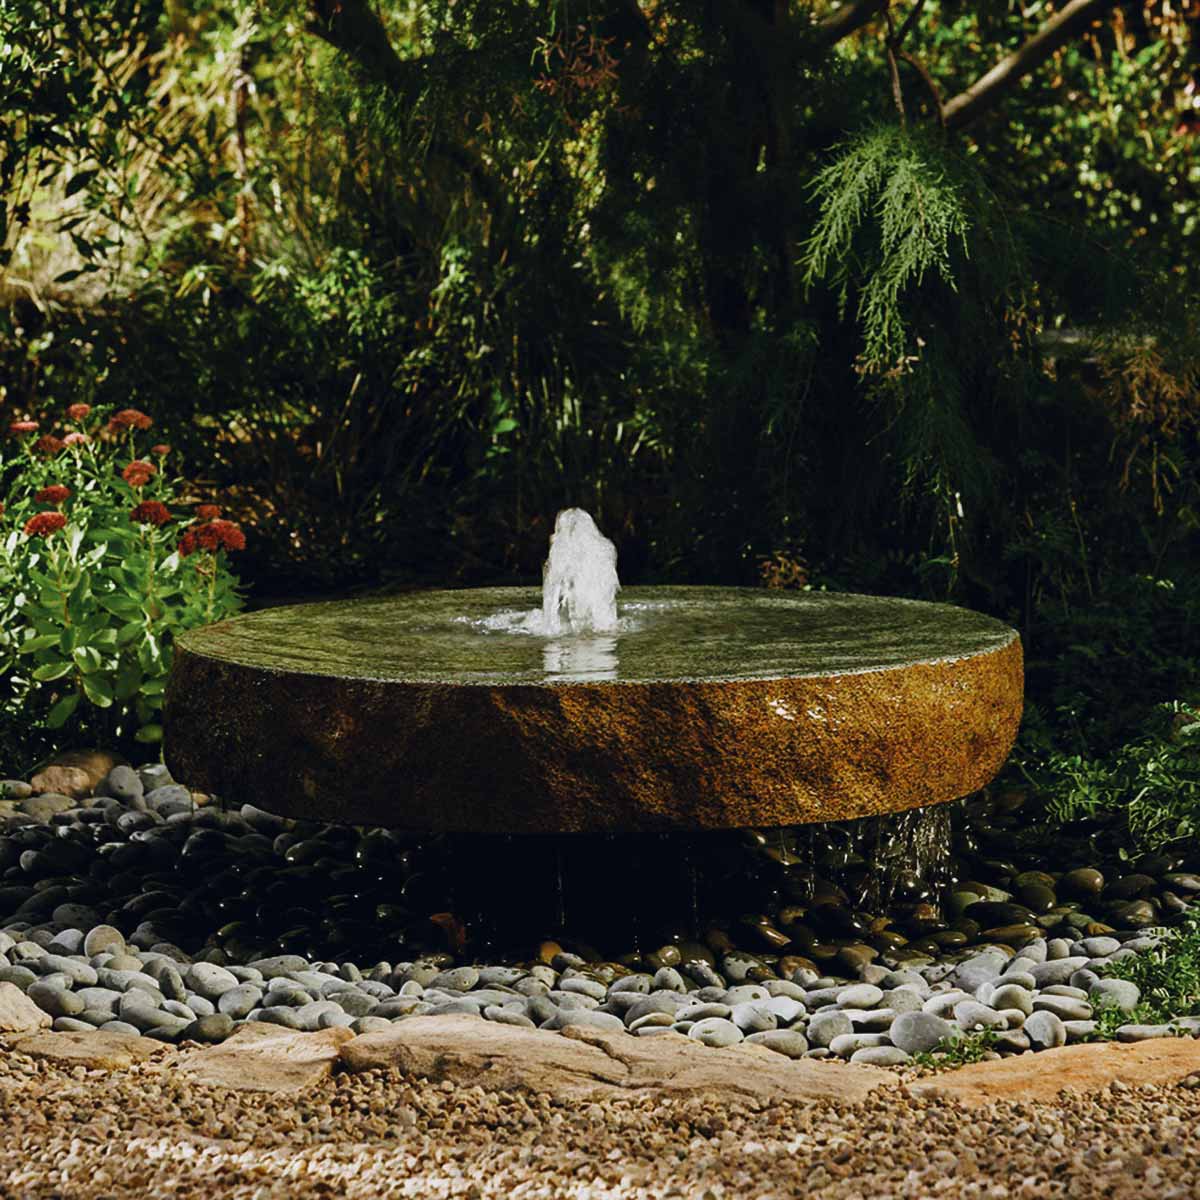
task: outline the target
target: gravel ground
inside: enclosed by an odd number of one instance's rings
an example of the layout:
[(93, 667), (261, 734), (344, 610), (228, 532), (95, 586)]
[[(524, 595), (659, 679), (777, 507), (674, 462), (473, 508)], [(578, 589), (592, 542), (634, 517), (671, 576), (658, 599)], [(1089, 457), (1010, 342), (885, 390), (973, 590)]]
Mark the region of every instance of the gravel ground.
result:
[(596, 1104), (569, 1103), (551, 1097), (418, 1083), (387, 1072), (337, 1076), (304, 1098), (277, 1098), (198, 1087), (152, 1064), (113, 1074), (66, 1069), (11, 1052), (0, 1059), (0, 1197), (331, 1197), (414, 1196), (418, 1197), (725, 1198), (977, 1197), (998, 1200), (1035, 1197), (1192, 1197), (1200, 1195), (1200, 1089), (1115, 1086), (1095, 1097), (1047, 1105), (999, 1103), (981, 1109), (889, 1091), (853, 1108), (824, 1104), (759, 1106), (708, 1101), (621, 1100)]

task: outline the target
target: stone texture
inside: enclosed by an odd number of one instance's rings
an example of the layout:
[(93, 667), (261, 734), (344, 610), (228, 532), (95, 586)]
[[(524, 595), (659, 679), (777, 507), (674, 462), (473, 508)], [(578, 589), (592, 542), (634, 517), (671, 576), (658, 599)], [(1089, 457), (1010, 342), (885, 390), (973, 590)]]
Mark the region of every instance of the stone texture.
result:
[(50, 1027), (53, 1019), (39, 1007), (19, 988), (13, 982), (0, 982), (0, 1033), (22, 1033)]
[(645, 1039), (583, 1027), (570, 1027), (561, 1035), (476, 1021), (467, 1016), (411, 1018), (380, 1032), (361, 1035), (341, 1048), (341, 1061), (351, 1072), (390, 1067), (420, 1078), (502, 1090), (517, 1088), (571, 1098), (594, 1098), (645, 1091), (689, 1095), (749, 1096), (771, 1101), (827, 1099), (858, 1103), (877, 1087), (898, 1085), (898, 1076), (880, 1068), (790, 1059), (774, 1050), (748, 1043), (718, 1049), (706, 1047), (670, 1030)]
[(110, 770), (125, 760), (104, 750), (93, 749), (67, 751), (56, 755), (32, 776), (30, 781), (35, 793), (53, 792), (75, 798), (90, 795), (98, 784), (107, 776)]
[(1022, 1102), (1053, 1101), (1064, 1088), (1085, 1093), (1098, 1092), (1117, 1080), (1132, 1088), (1142, 1084), (1171, 1085), (1200, 1069), (1200, 1041), (1172, 1038), (1131, 1044), (1109, 1042), (1087, 1043), (1038, 1052), (1034, 1057), (1021, 1056), (969, 1065), (935, 1078), (909, 1083), (909, 1090), (915, 1094), (957, 1099), (969, 1105), (982, 1105), (998, 1099)]
[(94, 1030), (89, 1032), (59, 1032), (35, 1034), (21, 1039), (15, 1046), (20, 1053), (66, 1065), (81, 1066), (88, 1069), (107, 1070), (122, 1069), (164, 1052), (164, 1045), (160, 1042), (134, 1035), (109, 1031)]
[(194, 1082), (237, 1091), (295, 1093), (310, 1090), (331, 1074), (342, 1044), (356, 1036), (349, 1030), (338, 1026), (306, 1034), (263, 1022), (250, 1022), (238, 1027), (232, 1036), (219, 1045), (181, 1052), (176, 1067)]
[[(430, 593), (254, 613), (179, 635), (165, 701), (166, 759), (173, 775), (203, 789), (288, 816), (425, 830), (521, 833), (723, 828), (847, 819), (954, 799), (987, 784), (1009, 752), (1022, 711), (1022, 651), (1018, 636), (997, 621), (948, 606), (879, 598), (739, 589), (665, 588), (623, 592), (623, 600), (717, 606), (732, 629), (743, 612), (765, 629), (758, 640), (739, 635), (737, 662), (720, 639), (659, 638), (651, 652), (632, 641), (611, 652), (612, 681), (564, 681), (542, 671), (543, 642), (529, 637), (494, 653), (535, 656), (520, 670), (486, 657), (488, 640), (452, 619), (536, 607), (539, 594), (526, 588)], [(670, 728), (670, 754), (663, 753), (663, 728)], [(490, 664), (501, 678), (480, 682)]]

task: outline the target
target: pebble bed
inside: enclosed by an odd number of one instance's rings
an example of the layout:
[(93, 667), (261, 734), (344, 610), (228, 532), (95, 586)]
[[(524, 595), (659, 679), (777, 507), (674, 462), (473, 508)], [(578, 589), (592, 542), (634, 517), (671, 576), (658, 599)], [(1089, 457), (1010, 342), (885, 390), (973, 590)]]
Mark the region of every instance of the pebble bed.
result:
[[(1001, 862), (1010, 890), (968, 881), (950, 893), (949, 908), (959, 907), (958, 928), (937, 924), (920, 892), (902, 908), (915, 931), (936, 928), (929, 938), (906, 937), (840, 903), (797, 908), (802, 917), (833, 922), (847, 935), (830, 941), (782, 934), (784, 910), (749, 918), (739, 927), (755, 932), (776, 951), (739, 949), (718, 929), (704, 943), (682, 939), (613, 963), (544, 942), (533, 960), (477, 966), (454, 954), (454, 918), (428, 927), (446, 935), (450, 947), (399, 961), (358, 962), (285, 952), (237, 956), (254, 925), (242, 915), (187, 951), (167, 936), (201, 929), (212, 913), (237, 914), (254, 882), (300, 866), (295, 860), (364, 838), (354, 831), (305, 829), (255, 809), (219, 809), (175, 782), (160, 763), (136, 769), (117, 765), (86, 800), (35, 791), (24, 780), (0, 783), (0, 981), (16, 985), (64, 1031), (113, 1030), (169, 1041), (221, 1042), (242, 1022), (259, 1021), (310, 1032), (337, 1025), (368, 1033), (417, 1015), (466, 1014), (509, 1025), (555, 1030), (579, 1024), (646, 1038), (674, 1030), (711, 1047), (756, 1042), (783, 1055), (902, 1066), (971, 1032), (990, 1031), (992, 1055), (1050, 1048), (1093, 1037), (1102, 1005), (1131, 1013), (1141, 1000), (1136, 984), (1104, 976), (1107, 965), (1158, 944), (1145, 927), (1165, 913), (1186, 911), (1200, 881), (1175, 860), (1157, 861), (1158, 877), (1134, 870), (1109, 883), (1093, 866), (1049, 875)], [(1126, 1041), (1200, 1032), (1200, 1018), (1184, 1017), (1169, 1025), (1121, 1024), (1115, 1036)], [(1059, 906), (1054, 890), (1088, 896), (1088, 907), (1140, 927), (1123, 928), (1100, 921), (1078, 901)], [(1051, 895), (1040, 916), (1030, 904), (1039, 888)], [(211, 906), (196, 908), (196, 880)]]

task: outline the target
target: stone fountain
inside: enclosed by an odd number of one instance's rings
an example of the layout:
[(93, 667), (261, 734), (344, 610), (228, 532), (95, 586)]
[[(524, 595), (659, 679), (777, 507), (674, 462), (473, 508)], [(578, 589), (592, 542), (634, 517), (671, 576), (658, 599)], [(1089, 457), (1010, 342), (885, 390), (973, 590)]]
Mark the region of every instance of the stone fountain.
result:
[(970, 793), (990, 781), (1012, 747), (1023, 706), (1022, 649), (1017, 633), (992, 618), (953, 606), (865, 595), (708, 587), (631, 588), (618, 593), (615, 550), (581, 509), (560, 513), (542, 587), (436, 591), (263, 610), (180, 635), (166, 695), (166, 760), (176, 778), (286, 816), (421, 831), (507, 834), (690, 831), (838, 821), (938, 804)]

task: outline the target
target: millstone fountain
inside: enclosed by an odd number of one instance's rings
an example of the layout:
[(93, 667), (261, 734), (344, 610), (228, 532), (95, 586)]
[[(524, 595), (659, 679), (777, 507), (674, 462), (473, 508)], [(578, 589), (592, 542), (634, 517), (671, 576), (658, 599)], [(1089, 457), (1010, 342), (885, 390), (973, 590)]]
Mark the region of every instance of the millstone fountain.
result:
[(195, 786), (290, 817), (427, 832), (494, 834), (634, 833), (783, 826), (843, 820), (940, 804), (979, 789), (998, 771), (1014, 740), (1022, 704), (1022, 651), (1017, 633), (992, 618), (947, 605), (872, 596), (709, 587), (630, 588), (617, 606), (616, 551), (580, 509), (559, 514), (542, 592), (517, 588), (441, 591), (270, 609), (180, 635), (166, 697), (167, 763)]

